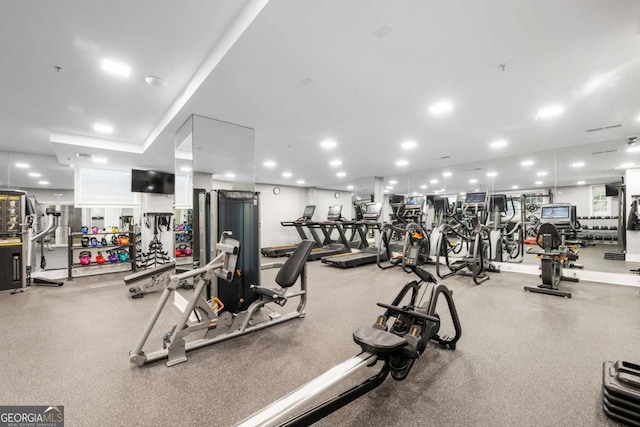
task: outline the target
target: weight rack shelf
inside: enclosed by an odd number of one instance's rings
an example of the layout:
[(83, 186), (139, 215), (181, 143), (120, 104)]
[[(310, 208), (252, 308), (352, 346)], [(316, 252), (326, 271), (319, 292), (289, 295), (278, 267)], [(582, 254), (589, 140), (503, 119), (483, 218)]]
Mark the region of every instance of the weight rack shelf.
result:
[[(118, 266), (129, 264), (131, 271), (136, 271), (137, 267), (135, 260), (136, 253), (135, 236), (135, 232), (129, 231), (120, 231), (116, 233), (109, 231), (94, 233), (73, 232), (70, 228), (68, 235), (68, 281), (73, 279), (74, 269), (89, 267), (101, 267), (98, 269), (94, 268), (88, 269), (94, 274), (102, 274), (110, 271), (109, 267)], [(93, 260), (87, 265), (83, 265), (78, 262), (74, 262), (77, 251), (88, 251), (92, 252), (92, 258), (99, 251), (117, 250), (118, 249), (128, 250), (129, 258), (127, 261), (118, 261), (114, 263), (107, 261), (103, 264), (99, 264)], [(74, 238), (83, 237), (92, 237), (110, 235), (128, 235), (130, 243), (125, 245), (117, 245), (109, 244), (106, 246), (99, 245), (94, 247), (90, 246), (81, 246), (74, 242)], [(113, 270), (117, 272), (122, 270)]]

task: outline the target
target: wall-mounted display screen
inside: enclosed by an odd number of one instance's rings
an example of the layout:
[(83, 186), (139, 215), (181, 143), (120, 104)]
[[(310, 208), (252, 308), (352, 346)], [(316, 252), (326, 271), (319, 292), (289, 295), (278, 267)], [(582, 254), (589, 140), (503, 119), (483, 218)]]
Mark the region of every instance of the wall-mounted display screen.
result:
[(148, 171), (142, 170), (132, 169), (131, 180), (131, 192), (149, 193), (168, 194), (174, 194), (175, 190), (175, 175), (176, 174), (149, 170)]

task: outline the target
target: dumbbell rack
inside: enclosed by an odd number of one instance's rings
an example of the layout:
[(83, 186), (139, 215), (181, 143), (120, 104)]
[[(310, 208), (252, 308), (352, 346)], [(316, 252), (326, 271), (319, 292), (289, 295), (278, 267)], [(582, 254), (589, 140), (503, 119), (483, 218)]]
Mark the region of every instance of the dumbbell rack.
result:
[(582, 227), (578, 234), (578, 238), (586, 241), (590, 244), (605, 245), (618, 245), (618, 216), (612, 216), (610, 217), (577, 217)]
[[(103, 274), (109, 270), (118, 271), (124, 271), (120, 268), (116, 269), (113, 267), (128, 264), (131, 271), (136, 271), (135, 255), (136, 253), (134, 232), (120, 232), (116, 233), (108, 232), (88, 233), (74, 232), (69, 228), (68, 241), (68, 280), (73, 280), (75, 270), (83, 271), (83, 275), (92, 274)], [(114, 234), (123, 234), (129, 236), (129, 244), (123, 245), (114, 245), (110, 243), (110, 238), (107, 239), (109, 244), (105, 246), (99, 245), (95, 247), (88, 246), (82, 246), (81, 242), (83, 237), (95, 237), (100, 241), (102, 237), (110, 236)], [(107, 259), (106, 251), (111, 250), (116, 250), (123, 249), (128, 250), (129, 260), (124, 262), (119, 261), (112, 263), (107, 260), (104, 264), (99, 264), (95, 261), (95, 257), (100, 250)], [(77, 255), (81, 251), (90, 251), (92, 254), (92, 261), (87, 265), (83, 265), (77, 261)]]

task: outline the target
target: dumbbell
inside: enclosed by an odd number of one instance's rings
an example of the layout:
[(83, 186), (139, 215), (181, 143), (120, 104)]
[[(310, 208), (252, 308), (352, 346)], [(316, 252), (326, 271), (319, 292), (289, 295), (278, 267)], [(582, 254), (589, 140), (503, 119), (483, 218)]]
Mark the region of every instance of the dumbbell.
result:
[(608, 226), (604, 225), (603, 227), (602, 225), (600, 229), (603, 230), (608, 230), (609, 228)]
[(617, 230), (618, 228), (618, 227), (614, 225), (615, 226), (610, 226), (609, 229), (612, 230)]
[(589, 228), (589, 226), (587, 225), (585, 225), (581, 227), (585, 230), (588, 230)]
[(612, 236), (610, 235), (605, 235), (604, 238), (604, 240), (610, 241), (612, 240)]
[(603, 236), (601, 235), (597, 235), (593, 237), (595, 238), (593, 239), (598, 240), (603, 240)]
[(599, 230), (600, 228), (599, 226), (595, 225), (591, 228), (594, 230)]

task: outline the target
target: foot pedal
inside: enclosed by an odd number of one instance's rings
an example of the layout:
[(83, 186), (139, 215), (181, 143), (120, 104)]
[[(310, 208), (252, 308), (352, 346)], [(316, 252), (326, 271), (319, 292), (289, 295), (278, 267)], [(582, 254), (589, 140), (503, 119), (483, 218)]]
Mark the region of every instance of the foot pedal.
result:
[(270, 320), (274, 320), (278, 318), (282, 317), (282, 314), (281, 314), (277, 312), (273, 312), (268, 316)]

